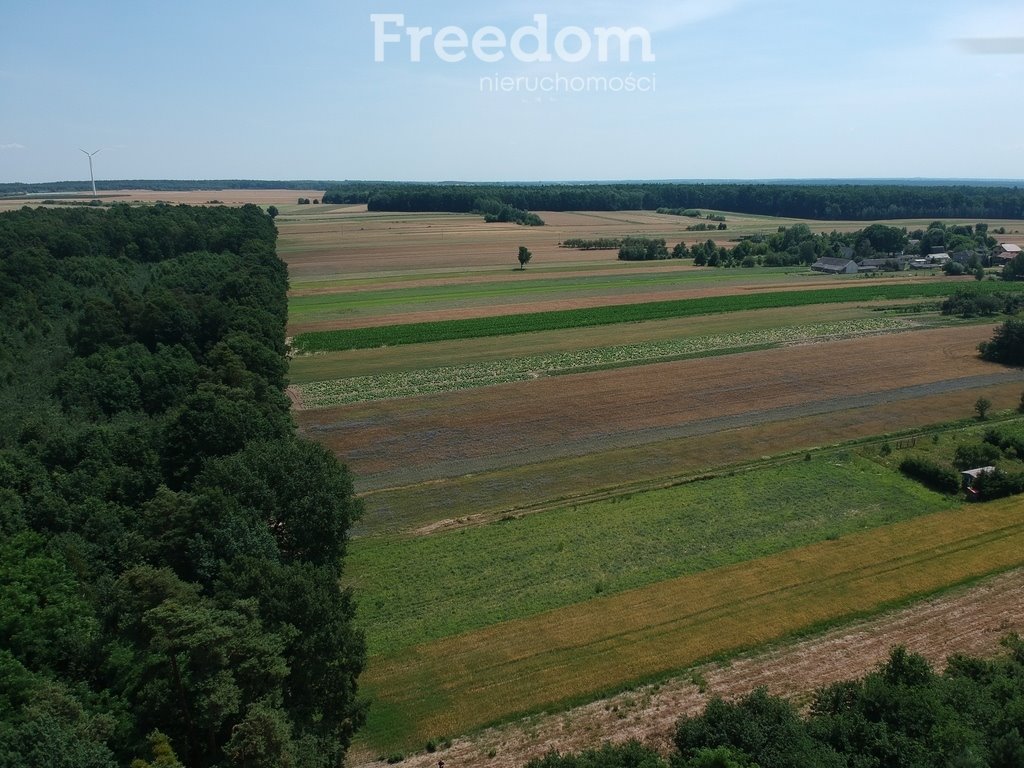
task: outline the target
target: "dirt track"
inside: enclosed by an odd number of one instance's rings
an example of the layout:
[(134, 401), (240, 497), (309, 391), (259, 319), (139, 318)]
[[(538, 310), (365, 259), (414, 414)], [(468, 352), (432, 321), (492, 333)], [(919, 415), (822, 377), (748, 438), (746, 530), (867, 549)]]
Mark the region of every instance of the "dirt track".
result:
[[(441, 758), (449, 768), (514, 768), (553, 749), (568, 751), (598, 746), (604, 741), (624, 741), (633, 737), (667, 752), (675, 722), (681, 715), (698, 713), (712, 696), (739, 697), (760, 686), (803, 705), (812, 690), (832, 682), (862, 676), (884, 661), (893, 646), (903, 645), (939, 666), (952, 654), (990, 655), (999, 651), (999, 642), (1007, 633), (1024, 631), (1024, 570), (1015, 570), (970, 587), (862, 622), (840, 628), (815, 637), (738, 659), (727, 665), (705, 665), (686, 676), (596, 702), (562, 713), (536, 716), (455, 741), (450, 749), (412, 757), (401, 764), (404, 768), (430, 768)], [(373, 756), (354, 750), (346, 763), (352, 768), (374, 765)]]

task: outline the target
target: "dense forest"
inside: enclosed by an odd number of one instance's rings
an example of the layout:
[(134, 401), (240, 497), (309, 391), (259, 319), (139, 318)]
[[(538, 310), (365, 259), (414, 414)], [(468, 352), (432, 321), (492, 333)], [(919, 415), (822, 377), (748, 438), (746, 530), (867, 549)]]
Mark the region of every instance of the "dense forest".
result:
[(496, 200), (518, 209), (540, 211), (596, 210), (600, 211), (673, 209), (680, 210), (696, 209), (826, 220), (872, 220), (906, 218), (1024, 218), (1024, 188), (985, 186), (926, 186), (870, 184), (676, 184), (660, 183), (512, 185), (430, 184), (377, 184), (362, 182), (333, 187), (324, 194), (323, 203), (367, 203), (371, 211), (473, 212), (479, 199)]
[(635, 743), (568, 755), (551, 754), (528, 764), (530, 768), (822, 768), (1019, 768), (1024, 764), (1024, 642), (1013, 636), (1005, 641), (1009, 654), (989, 661), (963, 656), (951, 657), (943, 674), (936, 673), (923, 658), (897, 647), (881, 668), (859, 680), (836, 683), (815, 692), (807, 717), (801, 717), (790, 703), (759, 690), (733, 703), (715, 698), (700, 715), (680, 719), (674, 738), (674, 751), (669, 759)]
[(349, 523), (359, 512), (348, 473), (322, 448), (297, 438), (284, 395), (287, 269), (275, 254), (276, 232), (272, 220), (254, 205), (237, 209), (114, 205), (110, 210), (25, 208), (0, 216), (0, 668), (0, 766), (66, 766), (102, 768), (125, 765), (202, 768), (217, 766), (338, 766), (364, 713), (355, 688), (364, 657), (363, 637), (352, 627), (352, 597), (338, 587)]

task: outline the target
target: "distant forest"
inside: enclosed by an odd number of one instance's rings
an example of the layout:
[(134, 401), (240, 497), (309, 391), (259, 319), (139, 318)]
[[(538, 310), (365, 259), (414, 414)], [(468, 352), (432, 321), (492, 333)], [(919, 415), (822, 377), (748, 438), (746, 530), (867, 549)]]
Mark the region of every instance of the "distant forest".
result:
[(109, 209), (23, 207), (0, 218), (0, 766), (150, 767), (339, 766), (364, 713), (354, 686), (364, 658), (363, 636), (352, 627), (353, 600), (338, 585), (349, 523), (359, 512), (349, 475), (324, 448), (298, 438), (284, 395), (287, 269), (275, 253), (276, 231), (270, 217), (254, 204), (238, 208), (116, 204)]
[(322, 199), (325, 204), (366, 203), (371, 211), (468, 213), (479, 210), (480, 200), (494, 200), (517, 209), (532, 211), (701, 209), (774, 216), (825, 220), (872, 220), (910, 218), (1015, 219), (1024, 218), (1024, 188), (988, 186), (942, 186), (833, 184), (669, 184), (663, 183), (546, 185), (378, 184), (359, 182), (328, 189)]
[[(107, 192), (125, 190), (170, 191), (208, 191), (250, 189), (272, 189), (305, 190), (323, 189), (338, 183), (329, 181), (303, 180), (281, 181), (267, 180), (96, 180), (97, 192)], [(60, 181), (40, 183), (0, 183), (0, 197), (53, 193), (54, 194), (91, 193), (91, 183), (87, 181)]]

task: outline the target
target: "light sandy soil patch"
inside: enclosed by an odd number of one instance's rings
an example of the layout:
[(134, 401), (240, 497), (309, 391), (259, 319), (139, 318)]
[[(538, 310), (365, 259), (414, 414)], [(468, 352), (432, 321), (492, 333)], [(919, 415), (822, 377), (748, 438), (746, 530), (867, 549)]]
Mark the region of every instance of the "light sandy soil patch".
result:
[[(884, 661), (892, 648), (901, 644), (941, 668), (948, 656), (959, 653), (985, 657), (1000, 652), (1000, 639), (1011, 632), (1024, 632), (1024, 570), (1015, 570), (973, 586), (793, 643), (743, 657), (724, 665), (710, 664), (695, 668), (691, 674), (558, 713), (537, 716), (455, 740), (450, 749), (412, 756), (401, 764), (405, 768), (428, 768), (441, 759), (454, 768), (517, 768), (551, 750), (574, 751), (600, 746), (605, 741), (620, 742), (635, 738), (668, 754), (675, 723), (680, 716), (698, 714), (713, 695), (736, 699), (763, 685), (772, 693), (805, 704), (812, 690), (831, 683), (863, 676)], [(346, 762), (352, 768), (377, 766), (373, 755), (354, 751)]]

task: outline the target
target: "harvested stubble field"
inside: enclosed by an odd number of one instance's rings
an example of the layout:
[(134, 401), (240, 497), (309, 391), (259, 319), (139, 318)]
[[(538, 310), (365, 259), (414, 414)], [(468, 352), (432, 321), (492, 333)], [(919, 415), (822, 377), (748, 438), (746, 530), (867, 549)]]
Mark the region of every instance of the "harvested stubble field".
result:
[[(171, 204), (204, 205), (218, 200), (218, 204), (233, 205), (243, 205), (249, 203), (263, 206), (274, 205), (281, 207), (295, 203), (299, 197), (319, 198), (323, 194), (323, 190), (251, 189), (200, 190), (188, 191), (162, 191), (131, 189), (123, 190), (100, 190), (98, 198), (102, 203), (123, 202), (138, 202), (145, 203), (166, 202)], [(0, 198), (0, 210), (39, 205), (48, 197), (44, 195), (32, 195), (14, 198)], [(76, 195), (61, 195), (59, 199), (89, 201), (93, 199), (91, 193), (83, 192)]]
[[(518, 245), (525, 245), (534, 253), (530, 269), (539, 266), (585, 267), (615, 261), (615, 252), (574, 250), (558, 247), (558, 243), (573, 238), (621, 237), (631, 235), (665, 238), (669, 243), (684, 242), (691, 244), (711, 238), (724, 245), (741, 236), (775, 232), (779, 226), (794, 225), (798, 220), (726, 213), (729, 230), (721, 232), (685, 232), (690, 219), (647, 212), (539, 212), (547, 225), (543, 227), (522, 227), (511, 224), (485, 224), (480, 216), (461, 214), (415, 213), (367, 213), (364, 206), (306, 206), (284, 209), (276, 222), (281, 233), (280, 254), (287, 260), (292, 280), (305, 281), (386, 273), (408, 273), (449, 269), (460, 271), (514, 266)], [(815, 231), (854, 231), (866, 227), (866, 222), (839, 222), (805, 221)], [(930, 222), (910, 220), (887, 223), (912, 229), (926, 228)], [(1022, 228), (1020, 221), (990, 221), (992, 227), (1006, 226), (1009, 231)]]
[(388, 657), (373, 657), (362, 683), (377, 703), (361, 741), (375, 750), (412, 749), (439, 735), (461, 733), (513, 715), (566, 705), (623, 686), (665, 676), (709, 658), (754, 647), (815, 626), (868, 612), (1024, 563), (1024, 519), (1019, 501), (1012, 499), (973, 508), (969, 516), (958, 510), (931, 515), (615, 595), (419, 646)]
[(682, 361), (530, 381), (456, 392), (295, 413), (303, 432), (328, 446), (354, 469), (360, 490), (379, 489), (647, 443), (757, 423), (759, 414), (788, 407), (785, 418), (813, 415), (820, 407), (850, 408), (856, 396), (908, 390), (916, 397), (942, 391), (942, 382), (962, 380), (969, 386), (982, 385), (975, 377), (994, 377), (988, 384), (1024, 379), (1024, 373), (981, 361), (976, 354), (977, 343), (991, 337), (992, 325), (931, 330), (754, 352), (724, 357)]

